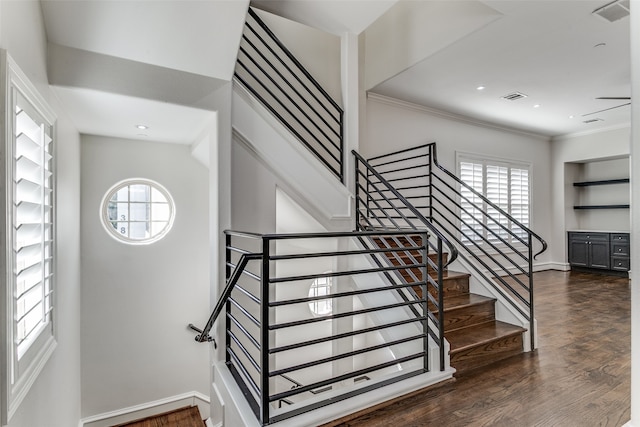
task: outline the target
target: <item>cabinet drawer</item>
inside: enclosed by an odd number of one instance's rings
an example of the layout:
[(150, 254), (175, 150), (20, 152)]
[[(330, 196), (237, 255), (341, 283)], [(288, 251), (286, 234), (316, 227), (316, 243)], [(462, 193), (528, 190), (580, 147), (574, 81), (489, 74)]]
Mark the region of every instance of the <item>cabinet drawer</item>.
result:
[(575, 240), (592, 241), (606, 241), (608, 242), (610, 238), (608, 233), (600, 233), (596, 232), (592, 233), (586, 232), (569, 232), (569, 239)]
[(629, 237), (629, 233), (612, 233), (611, 236), (611, 243), (629, 243), (630, 239)]
[(630, 259), (628, 258), (624, 258), (612, 257), (611, 260), (611, 270), (629, 271), (630, 267)]
[(611, 247), (611, 254), (612, 256), (621, 257), (629, 257), (630, 253), (630, 245), (626, 243), (621, 243), (613, 242), (612, 240)]

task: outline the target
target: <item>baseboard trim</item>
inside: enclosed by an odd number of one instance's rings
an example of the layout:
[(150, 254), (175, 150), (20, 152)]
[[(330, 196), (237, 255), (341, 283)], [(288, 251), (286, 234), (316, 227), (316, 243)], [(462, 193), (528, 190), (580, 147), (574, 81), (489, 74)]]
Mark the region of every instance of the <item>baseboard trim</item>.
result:
[(195, 391), (191, 391), (183, 394), (172, 396), (162, 399), (112, 411), (103, 413), (81, 419), (79, 423), (79, 427), (107, 427), (116, 424), (123, 423), (165, 412), (189, 405), (197, 405), (201, 412), (202, 418), (209, 418), (209, 412), (210, 398), (202, 393)]
[(534, 267), (534, 272), (537, 271), (549, 270), (568, 271), (571, 269), (569, 264), (567, 263), (555, 262), (545, 262), (547, 263), (534, 264), (533, 269)]

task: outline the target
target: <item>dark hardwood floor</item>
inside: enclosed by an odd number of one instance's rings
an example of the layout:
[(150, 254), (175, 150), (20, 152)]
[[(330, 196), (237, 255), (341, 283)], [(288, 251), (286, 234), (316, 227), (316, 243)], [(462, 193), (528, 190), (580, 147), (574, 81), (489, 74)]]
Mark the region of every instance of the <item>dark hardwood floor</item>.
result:
[(404, 426), (507, 426), (511, 427), (548, 426), (560, 427), (621, 426), (630, 419), (630, 292), (628, 279), (620, 277), (555, 271), (535, 272), (535, 313), (538, 323), (538, 349), (534, 352), (517, 355), (488, 367), (469, 372), (444, 385), (423, 391), (410, 397), (368, 412), (364, 411), (352, 419), (344, 419), (325, 425), (351, 427)]
[(205, 424), (201, 417), (197, 406), (191, 406), (182, 408), (130, 422), (113, 426), (114, 427), (205, 427)]

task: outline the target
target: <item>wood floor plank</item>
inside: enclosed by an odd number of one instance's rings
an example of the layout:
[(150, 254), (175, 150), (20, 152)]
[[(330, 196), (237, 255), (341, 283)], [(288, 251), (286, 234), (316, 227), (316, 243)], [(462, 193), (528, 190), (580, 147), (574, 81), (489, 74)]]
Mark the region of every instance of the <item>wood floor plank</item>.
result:
[(201, 417), (197, 406), (189, 406), (142, 419), (114, 426), (112, 427), (204, 427), (205, 425)]
[(630, 291), (628, 278), (571, 272), (545, 271), (534, 274), (535, 286), (535, 313), (538, 324), (538, 337), (539, 347), (535, 352), (516, 355), (485, 368), (476, 370), (445, 385), (422, 392), (371, 412), (363, 411), (360, 416), (341, 422), (331, 422), (331, 426), (372, 427), (392, 425), (396, 427), (441, 426), (496, 426), (521, 427), (538, 426), (551, 427), (620, 426), (630, 420)]

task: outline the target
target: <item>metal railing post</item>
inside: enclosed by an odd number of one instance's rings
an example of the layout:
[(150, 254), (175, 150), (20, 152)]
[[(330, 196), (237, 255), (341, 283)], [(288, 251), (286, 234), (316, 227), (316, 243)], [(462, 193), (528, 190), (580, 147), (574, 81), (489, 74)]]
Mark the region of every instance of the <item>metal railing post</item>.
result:
[(535, 321), (534, 314), (534, 291), (533, 287), (534, 283), (533, 278), (533, 247), (532, 236), (530, 232), (528, 235), (528, 243), (529, 249), (528, 253), (529, 261), (529, 293), (530, 325), (529, 332), (530, 330), (531, 350), (532, 352), (535, 348), (535, 336), (534, 325)]
[(424, 319), (422, 323), (424, 337), (423, 342), (423, 348), (424, 354), (423, 363), (423, 367), (426, 372), (430, 372), (431, 368), (429, 364), (429, 319), (428, 294), (429, 290), (428, 285), (428, 241), (427, 243), (428, 233), (421, 233), (422, 243), (422, 264), (421, 268), (422, 272), (422, 297), (423, 313)]
[(444, 337), (444, 324), (443, 299), (444, 297), (442, 289), (443, 279), (443, 268), (444, 264), (443, 259), (443, 254), (442, 239), (438, 237), (437, 246), (437, 260), (438, 270), (437, 275), (438, 279), (437, 281), (438, 303), (438, 315), (439, 345), (440, 367), (441, 372), (445, 370)]
[[(231, 348), (231, 336), (230, 338), (231, 323), (229, 317), (230, 312), (231, 314), (231, 303), (228, 299), (225, 305), (226, 316), (225, 317), (225, 345), (224, 349), (225, 355), (225, 363), (227, 366), (231, 364), (231, 357), (229, 351), (227, 350)], [(229, 282), (231, 275), (231, 269), (230, 265), (231, 261), (231, 249), (230, 251), (232, 236), (226, 233), (225, 238), (225, 283)]]
[(359, 217), (360, 215), (360, 191), (358, 183), (359, 179), (359, 173), (358, 175), (359, 166), (359, 162), (357, 158), (355, 158), (354, 167), (354, 176), (355, 184), (354, 182), (355, 192), (355, 226), (354, 230), (359, 230), (361, 229)]
[(269, 327), (270, 279), (270, 239), (265, 236), (262, 240), (263, 245), (262, 250), (263, 255), (262, 262), (260, 298), (260, 323), (260, 390), (261, 394), (260, 399), (260, 420), (263, 425), (268, 424), (270, 417), (270, 405), (269, 400), (270, 396), (269, 385)]
[(431, 144), (428, 149), (428, 187), (429, 215), (429, 220), (433, 221), (433, 175), (432, 177), (433, 171), (433, 157), (432, 153), (433, 149)]

